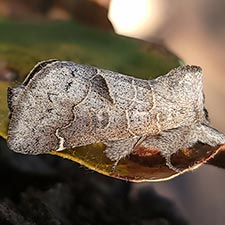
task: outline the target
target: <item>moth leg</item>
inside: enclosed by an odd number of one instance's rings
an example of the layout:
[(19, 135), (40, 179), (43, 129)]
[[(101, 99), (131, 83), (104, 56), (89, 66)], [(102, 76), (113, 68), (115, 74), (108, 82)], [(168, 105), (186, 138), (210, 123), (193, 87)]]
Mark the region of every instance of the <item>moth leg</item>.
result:
[(163, 157), (164, 157), (166, 161), (166, 165), (171, 169), (177, 172), (181, 172), (181, 170), (172, 165), (171, 160), (171, 156), (179, 150), (188, 147), (192, 146), (194, 143), (190, 139), (192, 132), (191, 128), (189, 127), (179, 127), (181, 128), (172, 129), (167, 131), (163, 131), (160, 135), (154, 136), (149, 136), (143, 141), (141, 145), (142, 145), (146, 148), (153, 149), (158, 149)]
[(130, 154), (133, 150), (140, 139), (142, 137), (132, 137), (134, 138), (130, 138), (121, 140), (109, 141), (103, 143), (107, 146), (106, 147), (105, 152), (107, 157), (112, 161), (114, 162), (114, 164), (111, 170), (111, 172), (114, 172), (115, 169), (120, 160), (120, 159), (124, 158)]

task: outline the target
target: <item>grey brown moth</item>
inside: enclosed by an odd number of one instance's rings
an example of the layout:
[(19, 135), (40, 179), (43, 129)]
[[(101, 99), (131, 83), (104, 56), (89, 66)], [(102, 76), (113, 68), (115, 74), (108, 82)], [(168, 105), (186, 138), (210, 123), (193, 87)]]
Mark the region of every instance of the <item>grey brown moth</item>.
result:
[(8, 134), (8, 147), (17, 152), (27, 154), (36, 154), (47, 153), (54, 150), (58, 151), (69, 148), (88, 145), (92, 143), (101, 142), (106, 145), (105, 153), (108, 158), (117, 164), (121, 158), (126, 157), (140, 145), (150, 149), (158, 149), (165, 158), (168, 166), (176, 170), (170, 162), (170, 157), (180, 149), (190, 147), (199, 142), (212, 146), (220, 145), (225, 143), (225, 136), (209, 126), (208, 118), (204, 103), (201, 68), (196, 66), (185, 66), (174, 69), (165, 75), (153, 80), (145, 80), (139, 79), (91, 66), (76, 64), (72, 62), (53, 60), (38, 63), (19, 87), (8, 89), (8, 103), (10, 111), (10, 120)]

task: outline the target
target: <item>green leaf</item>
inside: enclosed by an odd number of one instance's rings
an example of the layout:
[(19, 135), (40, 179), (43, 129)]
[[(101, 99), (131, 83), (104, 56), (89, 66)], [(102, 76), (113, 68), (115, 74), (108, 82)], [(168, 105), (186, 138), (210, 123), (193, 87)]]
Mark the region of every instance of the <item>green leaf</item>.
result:
[(0, 136), (6, 138), (7, 134), (8, 120), (8, 116), (9, 112), (7, 102), (7, 89), (10, 84), (7, 82), (0, 82)]

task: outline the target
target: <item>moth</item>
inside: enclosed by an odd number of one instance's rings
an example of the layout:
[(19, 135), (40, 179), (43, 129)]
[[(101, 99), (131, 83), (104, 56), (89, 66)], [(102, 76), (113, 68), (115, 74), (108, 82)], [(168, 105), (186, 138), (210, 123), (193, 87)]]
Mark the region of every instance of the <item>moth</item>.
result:
[(13, 151), (26, 154), (36, 154), (47, 153), (54, 150), (59, 151), (70, 148), (101, 142), (106, 145), (105, 154), (116, 166), (120, 159), (128, 156), (141, 145), (148, 149), (157, 149), (166, 160), (167, 165), (172, 169), (176, 170), (171, 163), (170, 157), (180, 149), (191, 147), (197, 142), (201, 142), (211, 146), (217, 146), (225, 143), (225, 135), (210, 127), (206, 110), (204, 104), (204, 100), (201, 68), (196, 66), (182, 66), (172, 70), (167, 74), (152, 80), (144, 80), (91, 66), (77, 64), (73, 62), (53, 60), (48, 60), (37, 64), (19, 87), (8, 89), (8, 104), (10, 111), (10, 120), (8, 132), (8, 145)]

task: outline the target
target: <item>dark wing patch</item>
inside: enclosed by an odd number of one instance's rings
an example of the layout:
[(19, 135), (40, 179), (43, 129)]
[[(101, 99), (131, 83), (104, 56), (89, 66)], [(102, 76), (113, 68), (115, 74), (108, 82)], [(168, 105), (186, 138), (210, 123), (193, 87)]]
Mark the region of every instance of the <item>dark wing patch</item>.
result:
[(110, 91), (106, 81), (101, 75), (96, 75), (92, 80), (91, 78), (92, 88), (92, 89), (102, 97), (106, 99), (113, 104), (114, 102), (110, 94)]

